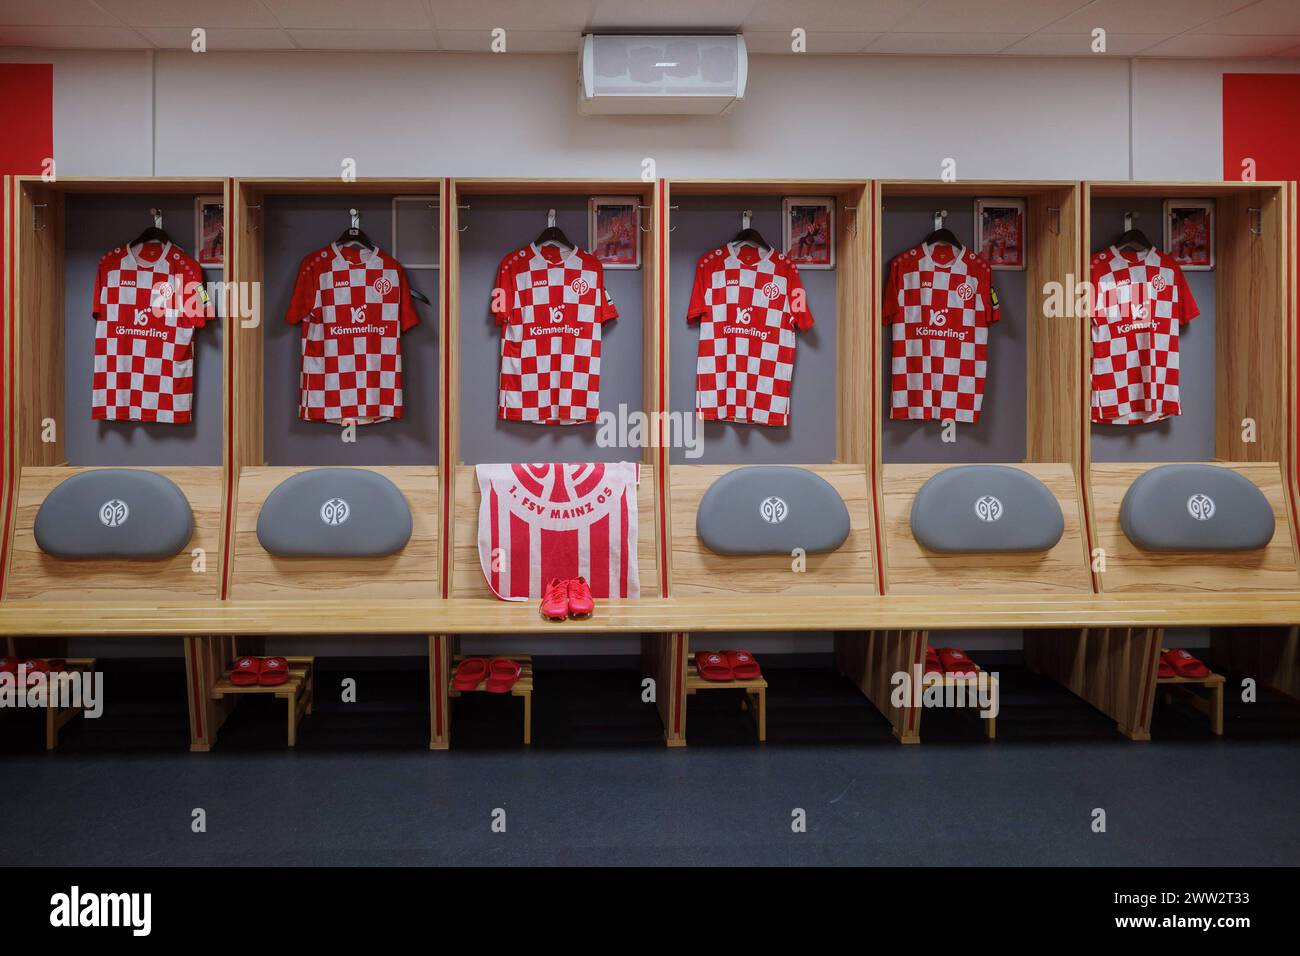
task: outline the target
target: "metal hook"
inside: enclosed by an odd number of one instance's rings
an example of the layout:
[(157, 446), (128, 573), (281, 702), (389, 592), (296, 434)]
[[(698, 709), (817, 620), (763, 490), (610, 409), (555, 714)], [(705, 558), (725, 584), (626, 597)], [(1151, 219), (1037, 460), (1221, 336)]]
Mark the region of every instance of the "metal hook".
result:
[(45, 227), (44, 223), (40, 221), (40, 216), (38, 210), (44, 209), (48, 207), (48, 203), (33, 203), (32, 208), (32, 226), (34, 231), (44, 231)]
[(742, 229), (747, 229), (751, 228), (752, 210), (744, 210), (742, 213)]
[(548, 210), (547, 219), (547, 224), (548, 228), (554, 228), (556, 225), (556, 209), (552, 208)]
[(1134, 228), (1134, 222), (1140, 215), (1141, 213), (1129, 211), (1124, 213), (1124, 232), (1128, 232)]
[[(678, 205), (669, 205), (667, 208), (669, 212), (676, 211), (680, 208)], [(675, 225), (669, 227), (667, 231), (670, 233), (675, 231), (677, 227)]]
[(1059, 236), (1061, 233), (1061, 211), (1060, 207), (1047, 207), (1047, 211), (1053, 215), (1054, 226), (1050, 227), (1053, 234)]
[[(467, 223), (466, 225), (458, 225), (457, 232), (462, 233), (468, 230), (469, 227)], [(471, 207), (470, 204), (464, 204), (462, 205), (457, 205), (457, 210), (464, 210), (468, 211)]]
[(857, 221), (856, 217), (858, 210), (856, 206), (846, 205), (842, 207), (844, 212), (852, 214), (853, 216), (850, 235), (852, 237), (856, 237), (858, 230)]
[(1262, 236), (1262, 207), (1248, 207), (1248, 216), (1253, 220), (1249, 228), (1250, 233), (1254, 236)]
[[(248, 229), (251, 231), (255, 231), (259, 228), (255, 216), (248, 216)], [(259, 204), (250, 204), (245, 207), (246, 211), (261, 210), (262, 206)]]
[(154, 227), (158, 229), (162, 229), (163, 220), (162, 209), (153, 206), (150, 210), (153, 219)]
[(937, 231), (944, 228), (944, 224), (948, 215), (948, 210), (944, 210), (936, 211), (933, 218), (934, 230)]
[(350, 228), (354, 230), (360, 229), (360, 217), (358, 209), (351, 207), (349, 211), (351, 224)]

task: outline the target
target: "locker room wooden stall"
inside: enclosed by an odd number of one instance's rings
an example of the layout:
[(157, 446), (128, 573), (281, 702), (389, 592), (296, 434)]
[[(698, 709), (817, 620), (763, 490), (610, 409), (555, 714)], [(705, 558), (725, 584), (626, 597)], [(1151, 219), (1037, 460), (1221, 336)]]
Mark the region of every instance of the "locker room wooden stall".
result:
[[(194, 334), (192, 414), (189, 424), (91, 419), (92, 374), (96, 345), (92, 303), (100, 257), (160, 225), (172, 243), (197, 258), (195, 222), (201, 197), (213, 206), (211, 214), (228, 218), (228, 184), (222, 179), (132, 179), (5, 177), (6, 215), (13, 228), (7, 335), (3, 429), (7, 495), (1, 567), (4, 601), (75, 602), (84, 605), (132, 599), (161, 604), (215, 599), (219, 596), (224, 508), (223, 465), (225, 444), (224, 319), (212, 313)], [(37, 513), (47, 496), (73, 475), (104, 467), (128, 468), (163, 475), (180, 489), (193, 515), (190, 541), (172, 557), (146, 560), (56, 558), (38, 548), (33, 531)], [(224, 279), (221, 267), (203, 270), (205, 287)]]
[[(1199, 183), (1091, 182), (1083, 184), (1083, 235), (1085, 263), (1129, 228), (1139, 229), (1158, 247), (1164, 249), (1166, 205), (1211, 203), (1213, 263), (1209, 270), (1182, 270), (1200, 313), (1179, 334), (1179, 386), (1182, 414), (1151, 424), (1119, 425), (1094, 423), (1091, 414), (1091, 322), (1082, 332), (1082, 402), (1080, 422), (1088, 504), (1095, 588), (1101, 594), (1134, 593), (1249, 595), (1300, 589), (1295, 531), (1294, 410), (1295, 391), (1293, 198), (1286, 183), (1224, 182)], [(1121, 504), (1132, 483), (1158, 466), (1178, 462), (1213, 464), (1240, 473), (1262, 491), (1274, 518), (1274, 536), (1264, 548), (1247, 551), (1152, 551), (1137, 547), (1121, 528)], [(1025, 654), (1030, 667), (1053, 677), (1116, 720), (1120, 732), (1134, 740), (1149, 740), (1161, 646), (1180, 643), (1180, 615), (1171, 614), (1165, 627), (1025, 632)], [(1284, 667), (1282, 649), (1293, 630), (1243, 627), (1212, 630), (1211, 667), (1237, 667), (1245, 660), (1270, 662), (1263, 679), (1286, 692), (1295, 685), (1294, 666)], [(1253, 624), (1248, 613), (1239, 624)]]
[[(769, 605), (784, 618), (798, 617), (800, 607), (828, 597), (878, 594), (868, 426), (870, 331), (868, 265), (872, 219), (869, 183), (855, 180), (710, 180), (671, 180), (666, 183), (668, 293), (664, 301), (663, 350), (669, 364), (667, 409), (698, 431), (694, 443), (679, 443), (671, 449), (667, 527), (671, 528), (670, 596), (691, 599), (746, 598)], [(697, 406), (697, 361), (702, 323), (687, 321), (697, 262), (730, 242), (746, 227), (754, 228), (778, 255), (783, 252), (785, 199), (830, 201), (834, 229), (826, 244), (835, 251), (831, 268), (798, 268), (813, 325), (796, 333), (787, 425), (726, 421), (690, 422)], [(702, 499), (713, 484), (736, 469), (753, 465), (792, 465), (825, 479), (843, 501), (849, 514), (849, 537), (834, 551), (805, 554), (797, 562), (792, 554), (714, 554), (697, 534), (697, 516)], [(676, 653), (686, 662), (691, 681), (702, 688), (690, 659), (695, 651), (733, 646), (735, 638), (714, 634), (692, 638), (679, 634)], [(683, 697), (676, 719), (684, 736), (687, 697)], [(726, 630), (725, 620), (700, 620), (712, 631)]]
[[(485, 579), (478, 543), (481, 497), (475, 466), (482, 463), (638, 462), (636, 562), (641, 600), (663, 594), (664, 564), (660, 550), (660, 504), (665, 476), (659, 448), (601, 444), (598, 424), (547, 425), (498, 418), (498, 394), (501, 366), (501, 333), (490, 311), (500, 263), (508, 254), (527, 246), (553, 225), (574, 244), (587, 250), (591, 200), (600, 197), (622, 198), (639, 208), (638, 267), (604, 270), (604, 280), (619, 316), (601, 328), (600, 412), (614, 414), (652, 412), (662, 406), (657, 376), (658, 254), (661, 214), (656, 204), (654, 183), (617, 179), (532, 180), (467, 178), (449, 180), (446, 234), (448, 297), (441, 333), (443, 369), (442, 461), (454, 464), (443, 469), (443, 597), (479, 603), (494, 612), (503, 608)], [(458, 635), (438, 635), (430, 641), (431, 710), (434, 716), (433, 749), (444, 749), (450, 743), (449, 683), (462, 643)], [(574, 630), (570, 623), (541, 620), (535, 599), (505, 605), (507, 624), (498, 633), (561, 636)], [(465, 655), (492, 656), (496, 643), (490, 635), (466, 642)], [(649, 658), (658, 660), (667, 637), (646, 637)], [(632, 598), (599, 599), (596, 620), (609, 608)]]

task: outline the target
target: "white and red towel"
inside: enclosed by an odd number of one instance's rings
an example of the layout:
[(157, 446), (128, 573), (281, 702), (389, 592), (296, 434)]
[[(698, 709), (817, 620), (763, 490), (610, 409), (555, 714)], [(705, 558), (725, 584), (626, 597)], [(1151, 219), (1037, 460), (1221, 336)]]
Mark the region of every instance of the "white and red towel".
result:
[(505, 600), (520, 601), (540, 598), (547, 580), (586, 577), (595, 598), (635, 598), (639, 596), (637, 557), (639, 463), (513, 464), (482, 464), (475, 466), (481, 494), (478, 535), (479, 556), (484, 576), (495, 595)]

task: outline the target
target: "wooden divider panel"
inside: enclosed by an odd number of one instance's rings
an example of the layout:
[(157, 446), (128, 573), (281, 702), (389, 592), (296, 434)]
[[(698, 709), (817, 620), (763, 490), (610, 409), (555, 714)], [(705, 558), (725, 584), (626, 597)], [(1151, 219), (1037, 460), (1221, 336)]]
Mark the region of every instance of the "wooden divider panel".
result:
[[(36, 515), (46, 496), (71, 475), (94, 469), (65, 467), (28, 467), (21, 470), (16, 501), (13, 537), (4, 598), (8, 600), (78, 601), (175, 600), (218, 597), (221, 562), (222, 468), (215, 466), (147, 469), (175, 482), (189, 502), (194, 518), (194, 532), (186, 549), (171, 558), (159, 561), (90, 560), (61, 560), (45, 554), (37, 547), (33, 531)], [(202, 549), (202, 571), (196, 571), (194, 549)]]
[(433, 466), (390, 466), (367, 468), (390, 479), (401, 490), (411, 509), (413, 524), (411, 539), (402, 551), (392, 556), (365, 558), (279, 558), (264, 551), (256, 536), (258, 514), (268, 495), (283, 481), (309, 467), (246, 467), (239, 473), (238, 496), (234, 518), (233, 571), (230, 597), (235, 600), (258, 600), (320, 596), (337, 601), (385, 599), (431, 600), (437, 598), (438, 492), (438, 469)]
[(1084, 541), (1079, 496), (1071, 464), (1036, 464), (1012, 465), (1040, 479), (1053, 493), (1061, 507), (1065, 522), (1065, 530), (1057, 545), (1045, 553), (967, 554), (942, 554), (925, 550), (913, 537), (909, 523), (913, 498), (927, 479), (951, 466), (928, 464), (888, 464), (884, 466), (884, 516), (888, 561), (886, 569), (887, 592), (899, 594), (943, 594), (955, 591), (993, 593), (1042, 593), (1089, 592), (1091, 588), (1087, 549)]
[(1300, 582), (1280, 465), (1271, 463), (1231, 463), (1226, 465), (1255, 483), (1266, 496), (1274, 512), (1276, 531), (1268, 547), (1254, 552), (1149, 552), (1138, 549), (1124, 534), (1119, 518), (1122, 499), (1133, 481), (1158, 464), (1096, 463), (1091, 466), (1092, 503), (1096, 532), (1095, 546), (1105, 550), (1105, 571), (1098, 575), (1103, 592), (1207, 591), (1211, 592), (1300, 591)]
[(696, 513), (701, 499), (713, 482), (740, 465), (672, 465), (670, 473), (672, 532), (671, 545), (675, 596), (778, 594), (876, 594), (871, 538), (872, 505), (863, 465), (802, 465), (828, 481), (844, 500), (850, 515), (850, 535), (836, 552), (806, 555), (806, 570), (795, 572), (792, 555), (727, 556), (710, 552), (695, 534)]

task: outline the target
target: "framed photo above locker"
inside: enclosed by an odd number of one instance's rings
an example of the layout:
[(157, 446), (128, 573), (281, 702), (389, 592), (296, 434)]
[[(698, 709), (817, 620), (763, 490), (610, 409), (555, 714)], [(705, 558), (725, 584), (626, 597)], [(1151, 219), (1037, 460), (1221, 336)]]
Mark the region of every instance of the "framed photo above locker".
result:
[(224, 208), (223, 197), (216, 195), (204, 195), (195, 198), (195, 257), (202, 268), (223, 268), (225, 259)]
[(1025, 238), (1025, 216), (1026, 204), (1024, 200), (1000, 198), (996, 199), (975, 199), (975, 243), (979, 253), (995, 271), (1024, 271), (1026, 267)]
[(835, 200), (831, 197), (786, 197), (783, 201), (783, 248), (788, 258), (801, 270), (829, 270), (835, 268)]
[(1209, 271), (1215, 268), (1214, 203), (1211, 199), (1165, 199), (1163, 206), (1163, 248), (1179, 265), (1185, 271)]
[(600, 261), (605, 269), (639, 269), (641, 265), (641, 206), (636, 196), (602, 196), (589, 199), (589, 225), (588, 248)]

